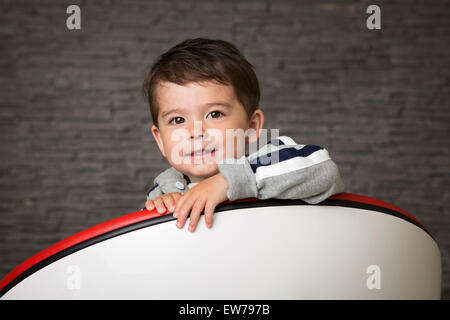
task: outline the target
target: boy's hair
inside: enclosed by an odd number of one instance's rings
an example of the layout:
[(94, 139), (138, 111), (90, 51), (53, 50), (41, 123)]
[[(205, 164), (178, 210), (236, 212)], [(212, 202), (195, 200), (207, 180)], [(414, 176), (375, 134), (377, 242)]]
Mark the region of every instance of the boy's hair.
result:
[(156, 96), (156, 87), (160, 81), (166, 81), (182, 85), (192, 82), (196, 82), (214, 80), (224, 85), (231, 85), (233, 88), (238, 100), (242, 103), (249, 117), (258, 107), (260, 96), (260, 90), (258, 80), (252, 65), (248, 62), (234, 45), (224, 40), (215, 40), (204, 38), (197, 38), (195, 39), (188, 39), (171, 48), (169, 51), (159, 56), (152, 66), (150, 71), (143, 82), (143, 95), (147, 97), (154, 125), (158, 127), (158, 108)]

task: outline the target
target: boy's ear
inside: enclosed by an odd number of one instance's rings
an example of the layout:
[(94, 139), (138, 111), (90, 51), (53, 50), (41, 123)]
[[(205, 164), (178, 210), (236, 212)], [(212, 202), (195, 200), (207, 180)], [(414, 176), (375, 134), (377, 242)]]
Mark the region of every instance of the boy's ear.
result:
[(256, 109), (250, 118), (249, 123), (249, 130), (250, 128), (254, 130), (254, 134), (250, 134), (248, 143), (249, 142), (251, 143), (256, 142), (260, 135), (264, 124), (264, 115), (261, 109)]
[(162, 141), (160, 132), (158, 128), (154, 125), (153, 124), (151, 130), (154, 137), (160, 150), (160, 151), (165, 158), (166, 156), (164, 150), (164, 148), (163, 141)]

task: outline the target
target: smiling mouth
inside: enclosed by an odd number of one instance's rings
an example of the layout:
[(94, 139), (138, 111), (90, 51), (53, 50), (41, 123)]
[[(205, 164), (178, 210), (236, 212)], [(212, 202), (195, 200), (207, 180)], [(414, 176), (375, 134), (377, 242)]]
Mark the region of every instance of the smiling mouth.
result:
[(188, 154), (184, 155), (186, 156), (193, 157), (201, 157), (209, 155), (214, 155), (216, 149), (212, 149), (208, 150), (204, 150), (194, 151), (192, 153)]

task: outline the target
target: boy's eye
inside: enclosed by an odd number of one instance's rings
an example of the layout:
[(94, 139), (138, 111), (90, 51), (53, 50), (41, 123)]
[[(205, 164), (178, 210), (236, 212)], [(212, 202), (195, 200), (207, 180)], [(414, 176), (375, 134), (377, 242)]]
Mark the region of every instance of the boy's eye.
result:
[(222, 114), (223, 116), (223, 113), (219, 111), (213, 111), (209, 113), (207, 117), (210, 118), (211, 115), (211, 118), (217, 118), (221, 116)]
[(169, 122), (171, 124), (177, 124), (185, 122), (183, 121), (185, 120), (181, 117), (176, 117), (172, 118)]

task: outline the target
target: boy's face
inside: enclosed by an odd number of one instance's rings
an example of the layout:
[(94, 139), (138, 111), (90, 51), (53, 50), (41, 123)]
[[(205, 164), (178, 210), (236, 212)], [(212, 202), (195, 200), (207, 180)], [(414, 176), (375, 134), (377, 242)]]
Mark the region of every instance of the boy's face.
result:
[[(156, 91), (156, 96), (159, 108), (158, 113), (158, 127), (152, 125), (152, 132), (163, 155), (175, 169), (187, 175), (192, 182), (198, 182), (213, 175), (218, 173), (218, 160), (226, 158), (239, 158), (245, 154), (245, 141), (254, 141), (258, 137), (263, 125), (264, 117), (262, 111), (257, 109), (249, 119), (244, 108), (236, 97), (232, 86), (219, 84), (211, 81), (207, 81), (199, 83), (192, 82), (182, 86), (169, 82), (160, 82)], [(244, 139), (244, 133), (248, 130), (247, 134), (253, 129), (256, 134), (251, 135), (249, 140)], [(234, 138), (231, 134), (237, 134)]]

